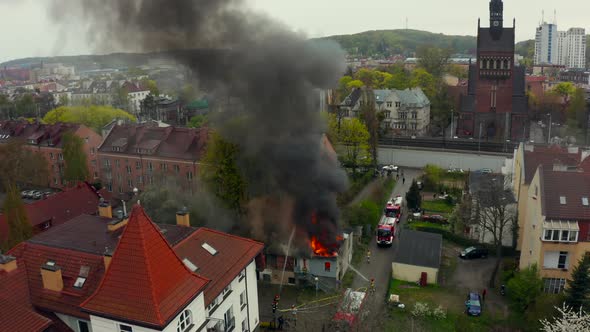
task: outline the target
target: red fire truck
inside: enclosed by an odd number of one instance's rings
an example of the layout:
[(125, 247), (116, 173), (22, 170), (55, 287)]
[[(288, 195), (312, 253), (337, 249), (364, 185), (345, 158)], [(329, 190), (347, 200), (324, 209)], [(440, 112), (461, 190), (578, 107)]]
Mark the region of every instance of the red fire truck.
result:
[(381, 220), (377, 227), (376, 234), (376, 242), (378, 246), (391, 246), (395, 237), (396, 233), (396, 229), (395, 225), (398, 220), (395, 218), (384, 216)]
[(403, 199), (401, 195), (397, 195), (397, 196), (388, 201), (384, 212), (387, 217), (395, 218), (399, 220), (401, 218), (402, 212), (403, 203)]

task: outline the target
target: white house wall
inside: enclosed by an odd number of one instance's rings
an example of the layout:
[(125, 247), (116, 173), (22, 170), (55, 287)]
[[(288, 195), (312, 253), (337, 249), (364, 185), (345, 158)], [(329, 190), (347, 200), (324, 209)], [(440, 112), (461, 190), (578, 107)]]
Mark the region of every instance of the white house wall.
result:
[(248, 266), (246, 269), (245, 287), (247, 284), (247, 295), (248, 303), (247, 310), (246, 314), (249, 314), (249, 331), (254, 331), (259, 324), (259, 306), (257, 286), (256, 271), (256, 267), (254, 259)]
[(91, 327), (90, 321), (71, 316), (58, 313), (55, 313), (58, 318), (63, 322), (71, 329), (75, 332), (80, 332), (79, 329), (78, 321), (84, 321), (88, 323), (89, 328), (89, 332), (93, 332), (92, 325)]

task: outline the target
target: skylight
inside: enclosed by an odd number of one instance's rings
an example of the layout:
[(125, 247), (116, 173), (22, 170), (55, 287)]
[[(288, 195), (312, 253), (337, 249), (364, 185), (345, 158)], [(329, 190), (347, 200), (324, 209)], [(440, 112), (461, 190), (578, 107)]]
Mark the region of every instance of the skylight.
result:
[(566, 203), (566, 197), (564, 196), (560, 196), (560, 203), (561, 205), (565, 205)]
[(85, 277), (78, 277), (75, 282), (73, 287), (76, 288), (82, 288), (85, 283), (86, 279)]
[(190, 270), (194, 272), (198, 270), (198, 267), (194, 264), (187, 258), (185, 258), (182, 260), (186, 267), (190, 269)]
[(48, 266), (54, 266), (57, 264), (53, 261), (47, 261), (46, 264)]
[(588, 197), (582, 197), (582, 204), (585, 206), (589, 206), (589, 201)]
[(207, 243), (206, 242), (202, 244), (202, 248), (208, 251), (213, 256), (217, 254), (217, 250)]
[(80, 269), (79, 276), (85, 278), (87, 278), (89, 273), (90, 267), (88, 266), (81, 266)]

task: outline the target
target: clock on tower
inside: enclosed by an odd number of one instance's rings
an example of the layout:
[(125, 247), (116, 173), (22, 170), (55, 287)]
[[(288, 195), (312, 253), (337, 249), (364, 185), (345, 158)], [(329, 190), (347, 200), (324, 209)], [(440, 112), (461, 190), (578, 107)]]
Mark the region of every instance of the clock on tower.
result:
[(502, 0), (491, 0), (490, 3), (490, 27), (496, 29), (501, 29), (503, 26), (503, 4)]

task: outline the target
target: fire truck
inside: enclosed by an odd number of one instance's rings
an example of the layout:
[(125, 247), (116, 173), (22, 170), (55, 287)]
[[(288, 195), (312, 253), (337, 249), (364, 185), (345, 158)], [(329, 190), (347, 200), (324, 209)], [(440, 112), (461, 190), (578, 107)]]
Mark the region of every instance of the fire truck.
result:
[(376, 241), (378, 246), (391, 246), (395, 237), (396, 233), (396, 229), (395, 225), (397, 222), (396, 218), (384, 216), (380, 221), (377, 227), (376, 234)]
[(388, 201), (384, 211), (386, 217), (388, 217), (395, 218), (399, 220), (401, 218), (402, 212), (403, 203), (403, 199), (401, 195), (396, 195), (398, 196), (394, 197)]

